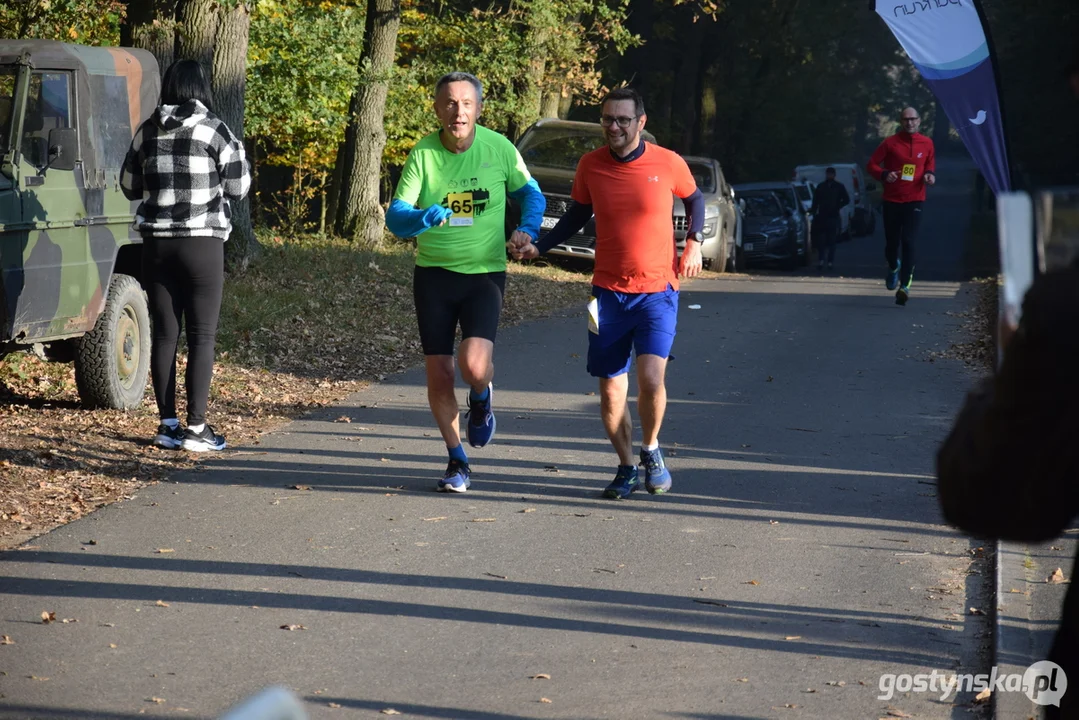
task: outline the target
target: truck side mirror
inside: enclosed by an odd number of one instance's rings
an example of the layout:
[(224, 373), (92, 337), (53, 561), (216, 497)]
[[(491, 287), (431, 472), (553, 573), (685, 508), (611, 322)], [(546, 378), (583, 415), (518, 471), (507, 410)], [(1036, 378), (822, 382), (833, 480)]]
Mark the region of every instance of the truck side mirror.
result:
[(77, 137), (75, 128), (56, 128), (49, 132), (49, 146), (47, 167), (53, 169), (64, 171), (74, 170), (77, 156)]

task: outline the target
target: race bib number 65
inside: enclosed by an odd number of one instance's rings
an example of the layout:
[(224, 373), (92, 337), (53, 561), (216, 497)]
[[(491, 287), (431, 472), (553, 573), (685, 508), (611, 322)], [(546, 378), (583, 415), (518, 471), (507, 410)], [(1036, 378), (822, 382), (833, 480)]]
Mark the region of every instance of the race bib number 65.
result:
[(449, 221), (449, 226), (473, 226), (474, 218), (473, 192), (464, 192), (462, 193), (452, 193), (447, 196), (448, 205), (453, 214)]
[(916, 166), (913, 164), (903, 164), (901, 178), (904, 181), (913, 182), (916, 170)]

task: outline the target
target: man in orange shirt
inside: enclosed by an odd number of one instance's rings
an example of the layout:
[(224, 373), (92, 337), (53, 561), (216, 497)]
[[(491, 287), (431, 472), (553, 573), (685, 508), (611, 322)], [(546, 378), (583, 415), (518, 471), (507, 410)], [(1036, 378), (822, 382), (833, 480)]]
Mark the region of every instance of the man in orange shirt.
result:
[[(608, 144), (583, 156), (577, 166), (572, 193), (573, 205), (548, 235), (537, 241), (514, 244), (511, 251), (516, 259), (532, 259), (572, 237), (595, 215), (596, 241), (592, 299), (589, 304), (588, 372), (599, 379), (602, 420), (620, 461), (614, 481), (603, 491), (606, 498), (627, 499), (641, 484), (632, 450), (632, 420), (628, 408), (629, 370), (634, 349), (637, 355), (638, 407), (642, 429), (640, 463), (645, 469), (644, 487), (653, 495), (669, 491), (672, 481), (659, 447), (659, 433), (666, 407), (665, 371), (676, 330), (678, 299), (678, 276), (693, 277), (700, 273), (704, 202), (686, 163), (678, 154), (641, 140), (647, 118), (640, 95), (630, 88), (614, 90), (603, 101), (600, 121)], [(680, 260), (676, 252), (673, 222), (673, 195), (685, 200), (689, 225), (685, 249)]]

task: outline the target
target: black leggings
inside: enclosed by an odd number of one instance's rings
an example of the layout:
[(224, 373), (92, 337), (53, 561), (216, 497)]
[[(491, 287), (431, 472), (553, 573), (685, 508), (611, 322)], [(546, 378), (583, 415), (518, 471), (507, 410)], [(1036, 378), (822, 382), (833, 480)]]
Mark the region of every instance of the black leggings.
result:
[(186, 320), (186, 334), (189, 352), (186, 379), (188, 425), (197, 425), (205, 422), (214, 358), (216, 334), (220, 312), (224, 278), (224, 242), (216, 237), (148, 238), (143, 243), (143, 271), (145, 286), (148, 292), (153, 328), (151, 359), (152, 382), (161, 419), (176, 418), (176, 354), (182, 319)]
[(901, 255), (900, 285), (908, 288), (911, 282), (915, 265), (915, 243), (922, 212), (923, 201), (915, 201), (905, 203), (883, 202), (883, 217), (886, 240), (885, 255), (890, 269), (894, 269)]

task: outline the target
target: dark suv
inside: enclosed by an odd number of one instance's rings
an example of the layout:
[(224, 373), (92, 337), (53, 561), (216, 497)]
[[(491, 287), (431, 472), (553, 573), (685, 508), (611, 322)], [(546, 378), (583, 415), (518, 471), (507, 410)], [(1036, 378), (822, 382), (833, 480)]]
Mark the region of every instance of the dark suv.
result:
[[(545, 118), (530, 126), (518, 141), (517, 146), (530, 172), (543, 191), (547, 204), (540, 231), (540, 237), (544, 236), (567, 211), (572, 202), (570, 195), (577, 162), (583, 155), (606, 144), (601, 124)], [(593, 217), (576, 236), (550, 250), (550, 254), (593, 260), (595, 253), (595, 223)], [(656, 137), (643, 130), (642, 138), (656, 144)]]

